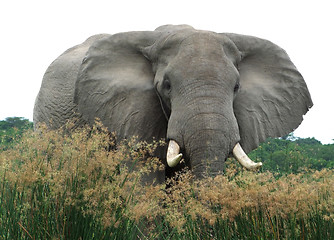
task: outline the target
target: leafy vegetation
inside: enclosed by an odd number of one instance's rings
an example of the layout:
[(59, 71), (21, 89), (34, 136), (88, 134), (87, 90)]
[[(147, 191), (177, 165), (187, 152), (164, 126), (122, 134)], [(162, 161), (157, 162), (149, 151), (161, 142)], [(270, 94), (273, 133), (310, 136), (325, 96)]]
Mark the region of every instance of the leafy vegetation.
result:
[(263, 171), (267, 171), (283, 173), (296, 173), (303, 172), (305, 168), (319, 170), (326, 168), (333, 169), (334, 165), (334, 144), (321, 145), (322, 143), (314, 138), (308, 138), (304, 139), (300, 138), (295, 138), (292, 134), (286, 139), (268, 139), (267, 142), (263, 143), (256, 149), (249, 154), (250, 158), (256, 161), (263, 161)]
[(34, 128), (33, 127), (33, 123), (29, 121), (29, 120), (22, 117), (9, 117), (4, 120), (0, 121), (0, 151), (8, 149), (11, 146), (17, 141), (19, 140), (22, 135), (26, 130)]
[(309, 148), (300, 146), (312, 146), (314, 150), (308, 159), (322, 158), (327, 161), (325, 152), (332, 150), (331, 146), (322, 151), (323, 145), (313, 140), (305, 140), (309, 144), (281, 139), (270, 140), (254, 153), (255, 159), (263, 159), (264, 165), (273, 163), (274, 172), (264, 171), (260, 173), (245, 171), (238, 166), (232, 158), (228, 160), (225, 175), (200, 181), (194, 180), (188, 170), (180, 174), (167, 185), (145, 184), (145, 177), (153, 171), (159, 171), (163, 168), (158, 159), (153, 156), (154, 149), (165, 143), (156, 141), (152, 144), (136, 143), (135, 139), (125, 142), (115, 147), (111, 141), (111, 135), (98, 123), (93, 129), (87, 128), (72, 130), (70, 123), (65, 130), (49, 131), (44, 128), (37, 132), (30, 130), (24, 132), (14, 145), (0, 152), (0, 239), (330, 239), (334, 234), (334, 170), (329, 168), (317, 169), (305, 169), (302, 163), (296, 167), (276, 161), (280, 157), (274, 157), (275, 152), (282, 152), (281, 157), (289, 162), (295, 148), (301, 153), (294, 158), (300, 162), (304, 153)]

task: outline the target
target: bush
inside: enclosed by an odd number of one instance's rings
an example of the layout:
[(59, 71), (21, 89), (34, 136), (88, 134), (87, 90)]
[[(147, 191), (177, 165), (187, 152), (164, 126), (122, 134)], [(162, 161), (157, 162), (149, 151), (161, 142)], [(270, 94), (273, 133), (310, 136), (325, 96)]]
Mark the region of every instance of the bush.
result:
[(28, 121), (30, 120), (21, 117), (9, 117), (4, 120), (0, 121), (0, 151), (5, 150), (13, 146), (21, 137), (24, 131), (28, 130), (29, 129), (33, 129), (33, 123)]

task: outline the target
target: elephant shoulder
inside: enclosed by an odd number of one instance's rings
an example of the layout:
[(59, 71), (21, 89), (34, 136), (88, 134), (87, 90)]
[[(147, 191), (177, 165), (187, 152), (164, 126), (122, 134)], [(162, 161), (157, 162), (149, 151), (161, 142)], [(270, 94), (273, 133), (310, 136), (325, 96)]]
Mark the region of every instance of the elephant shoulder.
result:
[(46, 72), (43, 78), (42, 87), (44, 83), (49, 82), (53, 83), (58, 85), (61, 82), (75, 82), (81, 64), (89, 48), (94, 42), (99, 40), (109, 35), (105, 34), (100, 34), (96, 35), (90, 37), (82, 43), (70, 48), (63, 53), (51, 63)]
[(90, 46), (96, 41), (107, 36), (106, 34), (101, 34), (92, 36), (82, 43), (67, 50), (52, 62), (44, 74), (40, 90), (35, 102), (34, 113), (34, 122), (46, 122), (48, 125), (50, 121), (57, 125), (51, 127), (57, 128), (61, 126), (69, 119), (73, 118), (77, 109), (76, 104), (73, 102), (75, 82), (76, 81), (80, 66)]

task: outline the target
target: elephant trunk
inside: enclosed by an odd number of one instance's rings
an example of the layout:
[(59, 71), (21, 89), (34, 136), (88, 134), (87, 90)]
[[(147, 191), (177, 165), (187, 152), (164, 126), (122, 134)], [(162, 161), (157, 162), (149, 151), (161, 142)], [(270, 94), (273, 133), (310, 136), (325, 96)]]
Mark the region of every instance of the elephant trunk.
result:
[(224, 107), (222, 103), (215, 98), (213, 102), (209, 103), (205, 98), (205, 102), (195, 101), (197, 105), (187, 105), (180, 111), (174, 108), (170, 116), (168, 129), (169, 147), (167, 153), (167, 162), (170, 167), (176, 166), (181, 157), (180, 151), (181, 151), (188, 165), (196, 177), (201, 178), (208, 175), (214, 176), (223, 172), (226, 158), (231, 154), (234, 147), (240, 141), (238, 126), (233, 112), (232, 103), (228, 104), (230, 109)]
[(186, 143), (185, 148), (186, 156), (188, 156), (190, 160), (190, 167), (192, 171), (196, 177), (200, 178), (208, 176), (215, 176), (224, 172), (225, 160), (229, 156), (231, 147), (238, 141), (236, 137), (230, 138), (225, 132), (221, 130), (201, 129), (194, 135), (190, 136)]
[[(244, 167), (249, 170), (255, 170), (261, 167), (262, 166), (262, 162), (256, 163), (251, 160), (244, 151), (239, 143), (237, 143), (233, 149), (233, 155), (238, 162)], [(167, 154), (167, 163), (169, 167), (175, 167), (179, 163), (183, 156), (183, 155), (184, 154), (180, 153), (180, 148), (179, 146), (174, 140), (170, 140), (168, 147)]]
[[(239, 143), (240, 139), (238, 125), (234, 115), (233, 108), (231, 103), (227, 103), (228, 106), (223, 106), (225, 105), (215, 99), (215, 101), (202, 103), (199, 101), (196, 102), (196, 111), (188, 105), (187, 107), (182, 109), (182, 112), (174, 110), (171, 115), (168, 128), (168, 137), (170, 140), (167, 155), (167, 162), (170, 167), (176, 166), (182, 157), (185, 157), (187, 164), (198, 179), (206, 176), (214, 176), (223, 173), (226, 159), (229, 155), (233, 154), (242, 165), (248, 169), (256, 169), (262, 165), (261, 163), (255, 163), (249, 159), (242, 149)], [(191, 111), (184, 110), (191, 109)], [(184, 116), (187, 116), (186, 120)], [(178, 126), (176, 129), (174, 126)]]

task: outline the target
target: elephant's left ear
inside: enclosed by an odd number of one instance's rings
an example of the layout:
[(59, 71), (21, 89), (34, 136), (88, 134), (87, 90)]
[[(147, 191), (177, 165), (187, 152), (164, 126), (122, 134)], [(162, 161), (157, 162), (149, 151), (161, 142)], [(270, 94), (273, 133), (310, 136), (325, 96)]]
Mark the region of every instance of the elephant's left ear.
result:
[(269, 137), (280, 137), (285, 135), (297, 128), (303, 119), (303, 115), (311, 108), (313, 104), (306, 84), (301, 74), (299, 73), (287, 54), (283, 49), (268, 41), (254, 37), (235, 34), (223, 34), (232, 40), (241, 53), (242, 59), (238, 65), (238, 69), (240, 74), (240, 89), (234, 101), (234, 110), (239, 126), (241, 140), (241, 144), (246, 152), (255, 148)]
[(154, 90), (153, 81), (154, 76), (150, 61), (143, 55), (142, 50), (146, 47), (154, 43), (160, 33), (152, 32), (128, 32), (108, 36), (93, 43), (86, 54), (79, 71), (75, 87), (74, 101), (78, 105), (78, 109), (82, 116), (88, 123), (93, 124), (96, 118), (100, 118), (102, 122), (111, 132), (115, 132), (120, 139), (138, 135), (139, 140), (149, 140), (153, 138), (161, 138), (166, 131), (164, 127), (166, 120), (161, 109), (159, 100)]

